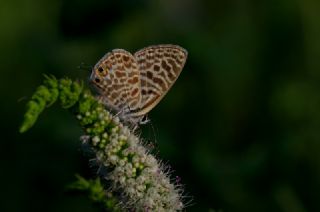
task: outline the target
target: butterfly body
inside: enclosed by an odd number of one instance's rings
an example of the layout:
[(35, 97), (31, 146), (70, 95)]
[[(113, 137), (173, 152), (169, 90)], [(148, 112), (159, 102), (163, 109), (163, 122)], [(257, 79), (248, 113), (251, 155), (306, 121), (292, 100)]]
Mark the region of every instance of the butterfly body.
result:
[(147, 113), (159, 103), (177, 79), (182, 70), (187, 58), (187, 51), (179, 46), (167, 44), (169, 45), (157, 45), (147, 47), (138, 51), (133, 55), (128, 51), (121, 49), (115, 49), (108, 53), (100, 59), (93, 69), (90, 77), (90, 81), (98, 91), (99, 97), (107, 107), (117, 112), (122, 120), (135, 124), (139, 124), (143, 123), (144, 118)]

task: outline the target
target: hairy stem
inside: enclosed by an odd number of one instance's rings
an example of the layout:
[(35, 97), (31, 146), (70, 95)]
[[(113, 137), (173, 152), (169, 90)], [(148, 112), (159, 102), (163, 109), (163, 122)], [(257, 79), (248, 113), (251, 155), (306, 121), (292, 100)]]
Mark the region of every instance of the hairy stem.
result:
[(168, 175), (162, 165), (148, 151), (142, 144), (139, 138), (132, 133), (131, 130), (120, 122), (118, 117), (112, 116), (98, 100), (91, 94), (89, 90), (83, 89), (82, 83), (66, 79), (62, 79), (58, 80), (54, 77), (45, 76), (44, 83), (36, 91), (27, 105), (27, 111), (24, 116), (24, 120), (19, 131), (24, 132), (31, 128), (44, 108), (53, 104), (58, 100), (63, 108), (68, 108), (77, 118), (85, 133), (80, 139), (94, 152), (96, 162), (100, 167), (98, 171), (99, 176), (110, 186), (106, 188), (106, 193), (111, 192), (117, 194), (118, 200), (118, 206), (124, 209), (132, 209), (138, 211), (177, 211), (183, 209), (183, 204), (181, 198), (182, 189), (171, 183)]

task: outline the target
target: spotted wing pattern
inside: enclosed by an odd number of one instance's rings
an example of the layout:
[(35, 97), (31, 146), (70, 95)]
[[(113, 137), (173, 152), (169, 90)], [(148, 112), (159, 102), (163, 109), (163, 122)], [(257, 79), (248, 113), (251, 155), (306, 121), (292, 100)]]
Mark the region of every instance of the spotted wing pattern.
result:
[(124, 50), (120, 49), (115, 49), (105, 55), (94, 67), (91, 75), (90, 80), (99, 93), (100, 97), (105, 104), (118, 112), (127, 113), (134, 110), (138, 110), (140, 108), (141, 96), (140, 75), (136, 61), (132, 54)]
[(174, 83), (178, 77), (182, 70), (187, 58), (187, 51), (179, 46), (173, 45), (157, 45), (153, 46), (150, 46), (140, 50), (135, 53), (134, 56), (136, 60), (140, 71), (141, 93), (141, 101), (140, 110), (134, 112), (131, 116), (142, 116), (148, 113), (165, 95)]

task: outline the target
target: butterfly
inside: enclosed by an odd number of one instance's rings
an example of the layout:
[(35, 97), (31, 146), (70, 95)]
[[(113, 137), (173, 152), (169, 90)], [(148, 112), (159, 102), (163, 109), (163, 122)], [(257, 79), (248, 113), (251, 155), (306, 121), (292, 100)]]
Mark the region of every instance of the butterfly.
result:
[(181, 72), (185, 64), (188, 54), (185, 49), (176, 45), (166, 44), (164, 45), (155, 45), (144, 48), (132, 54), (126, 50), (120, 49), (115, 49), (108, 53), (99, 60), (93, 69), (89, 80), (98, 93), (99, 99), (109, 108), (119, 114), (119, 118), (134, 125), (147, 123), (146, 114), (154, 108), (166, 94), (177, 79)]

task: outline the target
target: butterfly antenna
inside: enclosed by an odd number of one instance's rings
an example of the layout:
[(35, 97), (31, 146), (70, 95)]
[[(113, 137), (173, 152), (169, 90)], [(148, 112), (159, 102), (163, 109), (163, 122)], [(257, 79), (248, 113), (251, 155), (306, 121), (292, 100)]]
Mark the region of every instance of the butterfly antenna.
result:
[(81, 62), (81, 63), (77, 68), (80, 70), (84, 70), (90, 72), (91, 72), (91, 71), (93, 68), (94, 67), (83, 62)]

